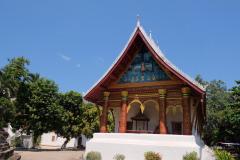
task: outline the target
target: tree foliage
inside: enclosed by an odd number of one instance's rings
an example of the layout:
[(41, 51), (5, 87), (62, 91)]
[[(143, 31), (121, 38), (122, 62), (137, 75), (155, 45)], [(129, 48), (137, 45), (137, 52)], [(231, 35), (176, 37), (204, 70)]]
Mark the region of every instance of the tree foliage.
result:
[(64, 94), (62, 92), (59, 97), (59, 105), (61, 108), (61, 117), (58, 118), (58, 124), (56, 129), (55, 129), (57, 134), (61, 135), (62, 137), (66, 138), (66, 140), (62, 146), (62, 148), (65, 148), (67, 144), (71, 137), (79, 137), (77, 136), (81, 135), (83, 126), (82, 117), (83, 113), (82, 100), (82, 95), (77, 92), (71, 91)]
[(1, 69), (0, 80), (0, 95), (5, 97), (12, 98), (16, 97), (16, 96), (18, 92), (19, 86), (28, 76), (29, 72), (26, 66), (29, 65), (29, 61), (23, 57), (17, 57), (19, 58), (15, 58), (8, 60), (9, 63)]
[(12, 120), (12, 116), (13, 118), (15, 114), (15, 108), (13, 104), (10, 99), (4, 97), (0, 97), (0, 128), (7, 127), (7, 124)]
[[(88, 137), (92, 137), (93, 133), (99, 131), (99, 122), (100, 110), (94, 105), (90, 103), (83, 103), (82, 96), (77, 92), (72, 91), (65, 93), (59, 93), (57, 84), (55, 82), (42, 77), (38, 74), (32, 73), (27, 69), (27, 65), (29, 65), (29, 61), (23, 57), (9, 59), (9, 63), (0, 70), (0, 127), (3, 127), (10, 122), (14, 129), (19, 130), (28, 134), (33, 133), (34, 137), (34, 141), (35, 143), (41, 134), (53, 131), (67, 139), (66, 143), (73, 137), (77, 137), (83, 134)], [(112, 129), (112, 124), (108, 126)]]
[(29, 63), (29, 61), (22, 57), (18, 57), (20, 58), (14, 58), (7, 61), (9, 62), (7, 65), (0, 69), (0, 128), (8, 126), (7, 125), (7, 123), (11, 122), (15, 115), (15, 100), (16, 96), (18, 93), (20, 84), (25, 81), (29, 72), (27, 68), (26, 67)]
[(223, 81), (219, 80), (214, 80), (209, 82), (205, 81), (199, 76), (196, 79), (197, 81), (206, 86), (207, 98), (207, 108), (206, 106), (207, 114), (207, 118), (206, 123), (204, 127), (204, 132), (203, 137), (205, 141), (208, 145), (214, 145), (218, 142), (239, 142), (240, 140), (238, 135), (240, 134), (239, 128), (240, 120), (240, 111), (239, 107), (240, 101), (240, 89), (239, 85), (240, 85), (239, 81), (237, 81), (237, 86), (233, 87), (230, 91), (228, 91), (226, 85)]
[(82, 118), (83, 122), (83, 128), (82, 132), (87, 138), (91, 138), (95, 132), (99, 132), (100, 118), (100, 111), (98, 107), (91, 103), (85, 103), (83, 107), (83, 109), (84, 109)]
[(17, 110), (17, 114), (15, 120), (14, 127), (17, 129), (22, 129), (22, 131), (29, 133), (33, 133), (34, 137), (34, 143), (38, 137), (44, 133), (54, 130), (54, 126), (56, 125), (56, 120), (61, 114), (61, 108), (59, 107), (57, 102), (58, 98), (58, 88), (56, 84), (52, 81), (44, 78), (38, 78), (34, 78), (27, 83), (23, 83), (20, 88), (19, 93), (16, 100)]
[(223, 115), (224, 119), (223, 118), (223, 123), (226, 127), (224, 134), (225, 136), (225, 141), (227, 141), (240, 142), (240, 136), (239, 138), (240, 132), (240, 126), (239, 128), (240, 122), (240, 81), (236, 81), (236, 86), (233, 87), (230, 91), (230, 101), (229, 103), (223, 111)]

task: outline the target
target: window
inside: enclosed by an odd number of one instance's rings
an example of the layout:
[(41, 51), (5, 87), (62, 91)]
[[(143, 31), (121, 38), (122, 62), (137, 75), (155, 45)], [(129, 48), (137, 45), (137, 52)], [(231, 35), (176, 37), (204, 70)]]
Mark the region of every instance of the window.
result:
[(52, 136), (52, 142), (56, 141), (55, 140), (55, 136)]

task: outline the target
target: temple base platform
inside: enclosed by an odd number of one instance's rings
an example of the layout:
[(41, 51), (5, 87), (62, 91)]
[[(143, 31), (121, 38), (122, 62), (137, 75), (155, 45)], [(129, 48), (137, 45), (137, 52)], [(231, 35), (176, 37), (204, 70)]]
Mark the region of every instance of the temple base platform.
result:
[(85, 156), (88, 152), (92, 151), (96, 151), (100, 152), (103, 160), (113, 160), (113, 157), (117, 154), (122, 154), (126, 156), (125, 160), (144, 160), (144, 153), (150, 151), (158, 152), (161, 156), (163, 160), (182, 160), (183, 155), (192, 151), (196, 151), (201, 160), (214, 160), (211, 150), (206, 146), (203, 143), (197, 136), (189, 135), (191, 136), (181, 135), (175, 135), (165, 134), (167, 135), (159, 134), (144, 134), (122, 133), (95, 133), (92, 139), (87, 142)]

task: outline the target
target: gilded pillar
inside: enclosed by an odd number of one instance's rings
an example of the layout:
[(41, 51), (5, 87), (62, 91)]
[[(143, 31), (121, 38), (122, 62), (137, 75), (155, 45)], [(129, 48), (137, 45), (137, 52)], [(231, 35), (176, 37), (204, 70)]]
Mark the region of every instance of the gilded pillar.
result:
[(103, 93), (104, 97), (104, 104), (101, 117), (100, 126), (100, 132), (102, 133), (106, 133), (107, 131), (107, 119), (108, 107), (108, 103), (110, 92), (105, 92)]
[(165, 89), (159, 89), (158, 92), (160, 97), (159, 98), (159, 133), (162, 134), (167, 134), (166, 119), (166, 98), (167, 90)]
[(191, 92), (190, 88), (186, 87), (185, 87), (181, 89), (182, 93), (182, 100), (183, 116), (183, 134), (186, 135), (191, 135), (192, 133), (191, 118), (191, 114), (190, 99), (190, 92)]
[(128, 92), (126, 91), (122, 91), (121, 93), (122, 99), (121, 110), (120, 117), (119, 132), (122, 133), (126, 133), (127, 123), (127, 107), (128, 103), (127, 105)]

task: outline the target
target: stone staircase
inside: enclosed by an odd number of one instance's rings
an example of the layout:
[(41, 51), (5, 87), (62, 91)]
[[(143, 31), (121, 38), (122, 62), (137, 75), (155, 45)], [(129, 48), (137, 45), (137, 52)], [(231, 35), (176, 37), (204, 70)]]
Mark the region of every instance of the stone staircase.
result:
[(4, 160), (10, 158), (8, 157), (12, 157), (14, 152), (14, 148), (9, 146), (10, 145), (6, 142), (7, 136), (8, 138), (8, 133), (1, 129), (0, 130), (0, 160)]

